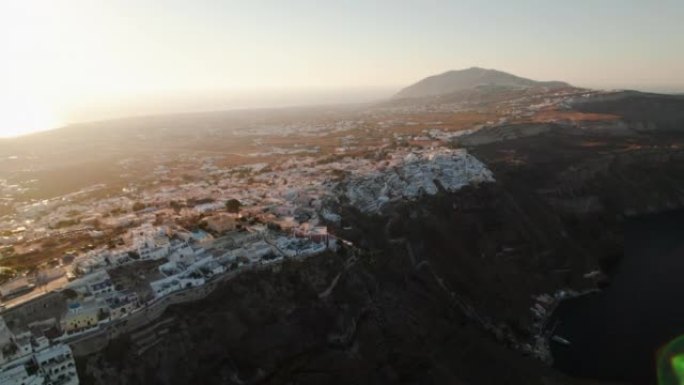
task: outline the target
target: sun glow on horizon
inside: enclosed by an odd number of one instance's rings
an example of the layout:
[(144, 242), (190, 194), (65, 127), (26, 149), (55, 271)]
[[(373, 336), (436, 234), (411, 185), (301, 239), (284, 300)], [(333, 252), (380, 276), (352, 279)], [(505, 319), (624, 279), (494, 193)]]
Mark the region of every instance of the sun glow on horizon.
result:
[(53, 7), (45, 7), (41, 11), (26, 3), (9, 1), (0, 5), (0, 48), (3, 59), (0, 63), (0, 138), (15, 137), (56, 128), (63, 124), (58, 110), (60, 103), (59, 95), (62, 94), (59, 73), (50, 53), (57, 48), (54, 43), (55, 16), (50, 16)]
[(4, 101), (0, 101), (3, 106), (9, 106), (0, 108), (0, 138), (5, 138), (16, 137), (38, 132), (50, 130), (57, 128), (63, 125), (56, 113), (48, 107), (29, 101), (23, 102), (18, 102), (14, 100), (7, 103)]
[[(684, 54), (680, 20), (684, 17), (684, 2), (672, 0), (655, 7), (639, 0), (622, 1), (619, 5), (598, 6), (588, 0), (579, 3), (524, 0), (518, 2), (436, 1), (427, 6), (418, 1), (379, 0), (375, 1), (319, 2), (311, 0), (216, 1), (112, 0), (0, 0), (0, 137), (15, 136), (78, 122), (145, 114), (168, 113), (261, 104), (247, 90), (305, 89), (310, 90), (406, 86), (427, 76), (473, 66), (497, 69), (536, 80), (561, 80), (580, 87), (599, 88), (670, 89), (676, 92), (684, 88)], [(293, 98), (281, 95), (286, 104), (297, 104)]]

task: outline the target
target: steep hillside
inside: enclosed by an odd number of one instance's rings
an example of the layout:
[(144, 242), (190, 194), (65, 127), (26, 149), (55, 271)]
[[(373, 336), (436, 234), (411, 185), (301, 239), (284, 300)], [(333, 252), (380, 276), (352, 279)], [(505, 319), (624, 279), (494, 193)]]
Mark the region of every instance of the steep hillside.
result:
[(480, 384), (491, 383), (528, 384), (567, 384), (569, 380), (536, 362), (500, 345), (494, 336), (482, 331), (477, 324), (467, 319), (437, 280), (429, 267), (414, 269), (406, 258), (388, 255), (361, 255), (345, 269), (345, 261), (349, 261), (350, 255), (327, 254), (301, 263), (286, 264), (279, 272), (261, 272), (240, 276), (203, 301), (173, 308), (157, 323), (129, 336), (113, 341), (105, 351), (85, 358), (80, 363), (82, 384), (190, 384), (200, 377), (203, 384), (382, 384), (403, 383)]
[(284, 265), (279, 271), (247, 273), (232, 280), (204, 301), (170, 308), (161, 321), (111, 343), (103, 352), (81, 359), (80, 368), (84, 384), (185, 384), (202, 377), (204, 384), (382, 384), (403, 383), (436, 384), (570, 384), (583, 382), (565, 377), (527, 354), (545, 353), (535, 345), (543, 318), (531, 311), (539, 295), (594, 288), (597, 283), (584, 274), (597, 269), (608, 271), (620, 258), (623, 243), (622, 222), (625, 215), (680, 207), (684, 202), (684, 155), (677, 147), (684, 144), (684, 137), (652, 138), (622, 138), (570, 135), (553, 132), (478, 146), (471, 151), (494, 171), (497, 182), (452, 193), (441, 192), (414, 202), (396, 204), (373, 216), (348, 206), (338, 207), (344, 221), (334, 231), (358, 245), (363, 251), (346, 250)]
[(684, 130), (684, 96), (678, 95), (655, 94), (632, 91), (625, 91), (598, 95), (588, 98), (577, 99), (572, 104), (574, 109), (584, 112), (613, 114), (621, 116), (623, 120), (636, 126), (643, 130), (659, 129), (664, 130)]

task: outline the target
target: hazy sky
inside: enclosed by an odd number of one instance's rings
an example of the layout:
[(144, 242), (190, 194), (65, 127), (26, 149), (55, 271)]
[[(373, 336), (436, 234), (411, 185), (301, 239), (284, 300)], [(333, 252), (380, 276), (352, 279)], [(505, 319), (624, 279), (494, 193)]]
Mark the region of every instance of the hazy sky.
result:
[(584, 0), (562, 1), (538, 0), (499, 1), (419, 0), (242, 0), (0, 0), (0, 133), (99, 117), (108, 106), (125, 105), (157, 95), (239, 94), (243, 90), (315, 89), (317, 93), (340, 88), (355, 90), (372, 87), (390, 92), (431, 74), (474, 66), (499, 69), (539, 80), (561, 80), (587, 87), (684, 90), (684, 0)]

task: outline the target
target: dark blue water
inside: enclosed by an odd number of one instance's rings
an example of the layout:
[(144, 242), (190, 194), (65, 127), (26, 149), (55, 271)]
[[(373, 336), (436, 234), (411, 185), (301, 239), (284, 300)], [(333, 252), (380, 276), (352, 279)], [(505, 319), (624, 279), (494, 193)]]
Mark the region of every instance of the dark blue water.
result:
[(564, 301), (555, 312), (551, 324), (556, 324), (555, 334), (563, 337), (571, 342), (570, 347), (552, 342), (552, 354), (557, 368), (573, 376), (618, 381), (635, 384), (655, 384), (655, 359), (657, 350), (672, 339), (684, 333), (684, 210), (630, 219), (625, 226), (625, 253), (612, 278), (610, 286), (600, 293)]

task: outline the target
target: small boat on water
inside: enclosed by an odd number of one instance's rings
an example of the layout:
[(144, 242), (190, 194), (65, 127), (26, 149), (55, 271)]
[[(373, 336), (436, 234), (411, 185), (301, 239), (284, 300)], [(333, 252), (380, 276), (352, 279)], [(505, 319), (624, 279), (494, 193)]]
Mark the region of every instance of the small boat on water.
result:
[(566, 345), (567, 346), (571, 345), (571, 342), (564, 338), (557, 335), (553, 335), (551, 338), (551, 340), (560, 344)]

